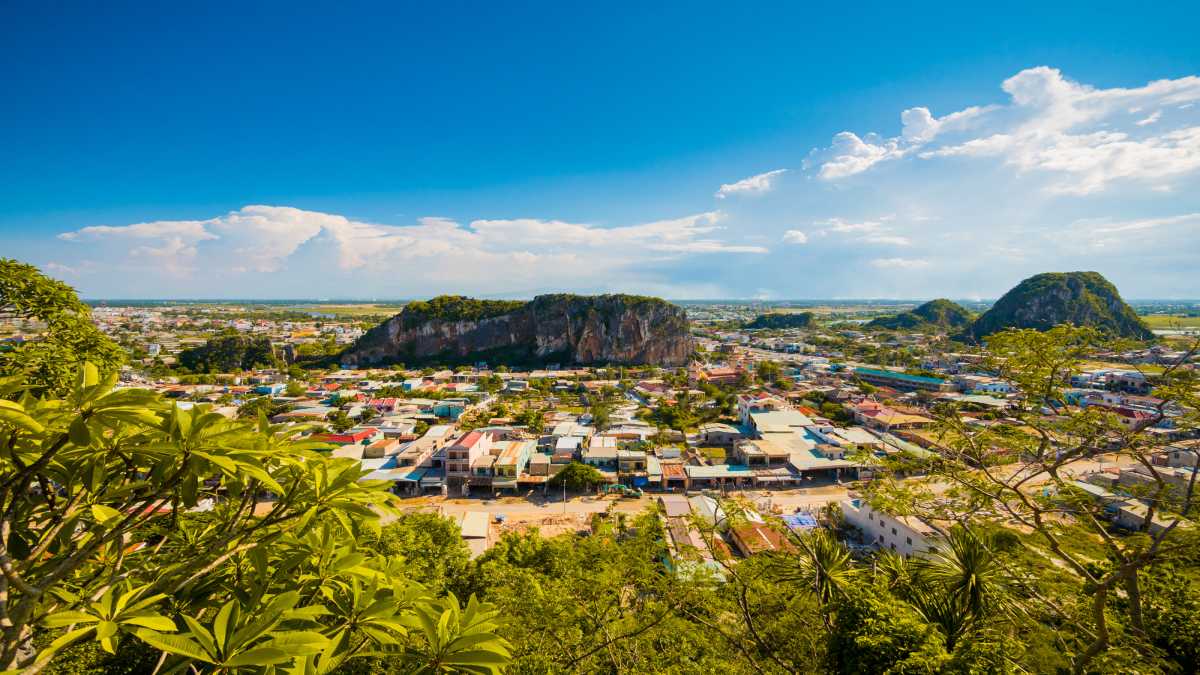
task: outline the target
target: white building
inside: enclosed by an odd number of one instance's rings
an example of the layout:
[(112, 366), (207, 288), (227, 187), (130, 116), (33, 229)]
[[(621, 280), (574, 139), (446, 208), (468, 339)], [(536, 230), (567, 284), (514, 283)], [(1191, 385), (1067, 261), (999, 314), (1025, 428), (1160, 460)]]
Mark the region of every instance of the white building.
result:
[(924, 521), (914, 516), (895, 516), (872, 509), (869, 504), (856, 499), (840, 502), (846, 522), (861, 530), (866, 541), (881, 549), (893, 550), (905, 556), (919, 555), (931, 552), (941, 537), (941, 532)]

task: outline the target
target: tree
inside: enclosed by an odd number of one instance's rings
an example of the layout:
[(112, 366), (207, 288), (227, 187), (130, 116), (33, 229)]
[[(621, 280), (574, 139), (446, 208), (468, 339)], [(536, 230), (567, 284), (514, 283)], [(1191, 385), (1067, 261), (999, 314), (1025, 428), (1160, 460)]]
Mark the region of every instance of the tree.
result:
[[(97, 640), (104, 651), (115, 652), (136, 641), (166, 654), (166, 667), (202, 664), (214, 671), (275, 664), (322, 669), (375, 650), (395, 650), (417, 660), (436, 652), (442, 666), (493, 669), (505, 661), (508, 647), (490, 634), (489, 609), (471, 602), (463, 612), (455, 599), (434, 599), (395, 568), (395, 560), (359, 549), (352, 542), (378, 527), (378, 513), (395, 511), (385, 484), (361, 482), (358, 462), (323, 457), (312, 442), (294, 440), (296, 430), (229, 420), (204, 405), (182, 410), (146, 389), (114, 389), (115, 375), (102, 379), (97, 368), (85, 363), (66, 399), (32, 398), (22, 378), (0, 379), (0, 528), (9, 536), (0, 539), (5, 602), (0, 604), (0, 661), (6, 669), (42, 670), (64, 649), (82, 640)], [(454, 650), (454, 635), (472, 634), (473, 650)], [(418, 616), (432, 612), (446, 619), (429, 627)]]
[(608, 428), (611, 415), (611, 406), (607, 403), (603, 401), (599, 401), (590, 406), (590, 412), (592, 416), (592, 424), (597, 430), (602, 431)]
[(356, 425), (356, 421), (350, 418), (345, 410), (336, 409), (326, 414), (326, 419), (333, 431), (340, 433), (348, 430), (352, 428)]
[(307, 393), (307, 388), (303, 382), (293, 379), (288, 382), (286, 387), (285, 394), (289, 397), (295, 398), (303, 396)]
[(557, 487), (565, 485), (568, 490), (577, 492), (586, 490), (590, 490), (608, 483), (600, 471), (593, 466), (573, 461), (557, 473), (548, 481), (551, 486)]
[(35, 266), (0, 257), (0, 318), (31, 320), (46, 325), (40, 336), (22, 343), (0, 347), (0, 376), (25, 373), (27, 383), (42, 391), (64, 393), (70, 389), (73, 377), (84, 361), (92, 362), (104, 376), (113, 372), (125, 361), (123, 350), (99, 330), (91, 320), (89, 307), (79, 300), (70, 286), (44, 276)]
[[(1153, 376), (1159, 401), (1155, 412), (1140, 424), (1126, 425), (1105, 408), (1071, 406), (1065, 388), (1089, 355), (1106, 346), (1094, 330), (1062, 325), (1047, 331), (1011, 330), (989, 336), (985, 368), (1014, 385), (1023, 395), (1007, 413), (1022, 432), (1016, 435), (999, 425), (980, 429), (956, 406), (939, 406), (935, 411), (942, 454), (923, 465), (932, 480), (950, 486), (938, 504), (939, 516), (964, 520), (970, 515), (973, 526), (986, 523), (985, 513), (994, 513), (997, 526), (1010, 521), (1034, 534), (1027, 544), (1035, 544), (1068, 574), (1073, 595), (1049, 599), (1033, 596), (1070, 629), (1068, 647), (1075, 673), (1084, 672), (1119, 641), (1145, 642), (1148, 632), (1142, 587), (1144, 575), (1159, 565), (1199, 556), (1200, 544), (1183, 523), (1196, 511), (1195, 474), (1182, 490), (1172, 489), (1162, 468), (1150, 459), (1171, 441), (1147, 429), (1169, 418), (1177, 433), (1188, 433), (1200, 428), (1200, 406), (1196, 371), (1182, 368), (1198, 351), (1195, 343), (1178, 361)], [(1137, 537), (1113, 532), (1104, 503), (1077, 487), (1073, 480), (1102, 455), (1115, 456), (1144, 472), (1152, 480), (1148, 488), (1134, 491), (1146, 506)], [(997, 447), (1010, 449), (1025, 459), (1016, 470), (992, 466), (989, 457)], [(1125, 597), (1120, 614), (1112, 612), (1117, 597)], [(917, 512), (930, 509), (927, 504), (909, 504)], [(1008, 572), (1010, 582), (1022, 577)], [(877, 481), (886, 488), (891, 481)]]
[(772, 383), (781, 375), (781, 369), (779, 363), (774, 361), (766, 360), (757, 361), (755, 368), (756, 374), (760, 382), (767, 383)]

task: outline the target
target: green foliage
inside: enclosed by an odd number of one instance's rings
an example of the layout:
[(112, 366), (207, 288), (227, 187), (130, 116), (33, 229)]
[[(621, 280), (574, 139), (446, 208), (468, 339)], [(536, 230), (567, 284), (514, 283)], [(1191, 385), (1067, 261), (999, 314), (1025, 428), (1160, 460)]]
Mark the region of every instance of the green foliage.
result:
[(745, 324), (744, 328), (753, 330), (758, 329), (774, 329), (772, 330), (803, 328), (812, 328), (815, 324), (815, 315), (811, 312), (799, 312), (795, 313), (779, 312), (773, 312), (759, 315), (751, 321)]
[(551, 486), (558, 487), (565, 485), (569, 491), (579, 491), (590, 490), (603, 485), (607, 482), (599, 470), (592, 466), (573, 461), (548, 480)]
[(932, 674), (940, 672), (949, 657), (938, 632), (923, 621), (917, 612), (882, 589), (865, 586), (850, 589), (839, 603), (830, 641), (829, 654), (830, 667), (836, 672), (866, 675), (881, 674)]
[(228, 373), (278, 365), (278, 361), (269, 338), (262, 336), (251, 336), (238, 333), (220, 335), (209, 339), (204, 345), (181, 351), (179, 355), (179, 362), (181, 366), (193, 372), (208, 373)]
[(920, 331), (938, 331), (943, 332), (956, 331), (965, 327), (971, 322), (973, 316), (969, 310), (947, 299), (935, 299), (919, 306), (908, 312), (904, 312), (894, 316), (877, 318), (865, 324), (866, 328), (875, 328), (891, 330)]
[(27, 383), (39, 390), (60, 393), (69, 390), (73, 377), (83, 362), (91, 362), (105, 375), (115, 371), (124, 361), (124, 353), (118, 345), (102, 333), (91, 321), (89, 307), (78, 299), (70, 286), (44, 276), (36, 267), (6, 258), (0, 258), (0, 315), (37, 322), (43, 326), (38, 337), (19, 344), (0, 345), (0, 376), (24, 373)]
[(440, 594), (448, 590), (466, 574), (469, 566), (469, 551), (461, 537), (460, 529), (454, 521), (436, 514), (416, 512), (409, 512), (401, 515), (391, 523), (383, 527), (378, 539), (368, 544), (372, 549), (385, 556), (401, 559), (405, 574), (410, 578), (422, 580), (423, 585), (435, 593)]
[[(202, 404), (184, 411), (147, 390), (113, 388), (116, 379), (85, 363), (66, 398), (32, 398), (19, 378), (0, 379), (0, 513), (8, 537), (0, 542), (8, 593), (0, 608), (0, 667), (39, 670), (76, 651), (71, 646), (94, 640), (104, 652), (124, 651), (132, 641), (167, 654), (165, 670), (192, 665), (211, 672), (279, 665), (316, 673), (374, 652), (387, 652), (417, 668), (489, 673), (506, 660), (505, 644), (493, 634), (492, 610), (471, 600), (464, 611), (453, 598), (437, 599), (407, 576), (400, 560), (352, 543), (379, 531), (378, 515), (396, 511), (386, 483), (361, 481), (358, 461), (325, 458), (317, 444), (294, 439), (298, 430), (229, 420)], [(446, 618), (429, 627), (424, 617), (434, 610)], [(455, 636), (467, 636), (475, 648), (464, 651)], [(31, 638), (39, 651), (24, 649)]]
[(443, 295), (424, 301), (414, 301), (405, 306), (401, 314), (407, 326), (428, 321), (475, 321), (495, 317), (515, 311), (526, 304), (521, 301), (486, 300), (450, 295)]

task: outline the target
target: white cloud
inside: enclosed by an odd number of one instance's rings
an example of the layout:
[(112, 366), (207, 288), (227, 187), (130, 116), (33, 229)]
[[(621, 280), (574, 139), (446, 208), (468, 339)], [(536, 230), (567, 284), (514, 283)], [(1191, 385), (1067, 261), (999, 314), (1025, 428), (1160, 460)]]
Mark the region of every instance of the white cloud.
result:
[(874, 245), (908, 246), (912, 243), (908, 237), (893, 233), (894, 228), (886, 224), (894, 219), (894, 215), (886, 215), (874, 220), (866, 220), (855, 222), (851, 222), (841, 218), (832, 218), (814, 222), (814, 225), (821, 227), (816, 233), (821, 236), (843, 235), (846, 240), (856, 243)]
[[(153, 261), (153, 265), (173, 275), (183, 276), (195, 271), (194, 262), (197, 256), (199, 243), (219, 239), (217, 235), (206, 229), (207, 221), (157, 221), (120, 226), (91, 226), (58, 235), (59, 239), (72, 242), (95, 242), (103, 240), (115, 240), (126, 242), (121, 246), (127, 248), (129, 257)], [(147, 243), (131, 245), (129, 240)]]
[(788, 170), (778, 169), (746, 178), (730, 184), (722, 184), (714, 196), (719, 199), (723, 199), (731, 195), (754, 195), (767, 193), (773, 189), (775, 180)]
[[(492, 289), (554, 288), (583, 283), (610, 284), (614, 275), (633, 274), (654, 283), (654, 264), (700, 254), (767, 254), (764, 246), (729, 242), (717, 237), (724, 215), (720, 210), (616, 228), (538, 219), (477, 220), (466, 225), (441, 217), (421, 218), (415, 225), (395, 226), (353, 220), (341, 215), (275, 206), (253, 205), (204, 221), (161, 221), (123, 226), (92, 226), (59, 235), (59, 239), (75, 242), (86, 241), (126, 267), (186, 276), (279, 272), (304, 251), (303, 269), (315, 274), (326, 274), (330, 267), (358, 278), (386, 278), (390, 274), (419, 278), (420, 283), (481, 285)], [(128, 249), (131, 240), (140, 244)]]
[(1151, 114), (1143, 119), (1139, 120), (1135, 123), (1138, 126), (1146, 126), (1154, 123), (1158, 121), (1161, 117), (1161, 111), (1156, 111)]
[(786, 230), (782, 238), (785, 243), (796, 244), (804, 244), (808, 242), (808, 237), (806, 233), (800, 230)]
[(848, 177), (865, 171), (878, 163), (903, 157), (908, 151), (896, 138), (878, 141), (871, 137), (866, 140), (851, 132), (845, 131), (836, 135), (833, 140), (829, 159), (821, 163), (818, 174), (821, 179), (832, 180)]
[[(937, 118), (925, 107), (910, 108), (901, 113), (902, 132), (896, 137), (881, 137), (870, 133), (864, 138), (846, 130), (834, 136), (830, 149), (815, 153), (818, 178), (832, 181), (859, 174), (882, 162), (912, 157), (927, 161), (945, 158), (998, 158), (1022, 175), (1046, 176), (1045, 192), (1081, 195), (1101, 191), (1117, 181), (1154, 181), (1200, 170), (1200, 119), (1194, 113), (1177, 115), (1175, 126), (1163, 125), (1162, 107), (1171, 106), (1185, 110), (1200, 99), (1200, 77), (1192, 76), (1151, 82), (1141, 87), (1099, 89), (1067, 79), (1059, 70), (1043, 66), (1022, 71), (1004, 81), (1001, 88), (1010, 96), (1009, 104), (998, 106), (974, 106)], [(1138, 119), (1137, 112), (1150, 109), (1156, 111)]]
[(1079, 219), (1058, 230), (1049, 232), (1046, 238), (1068, 252), (1105, 250), (1118, 255), (1135, 251), (1150, 249), (1173, 251), (1194, 240), (1200, 227), (1200, 213), (1187, 213), (1179, 215), (1121, 220), (1102, 218)]
[(878, 258), (870, 260), (869, 264), (874, 267), (880, 269), (899, 269), (906, 270), (921, 269), (929, 267), (931, 263), (928, 260), (895, 257), (891, 258)]

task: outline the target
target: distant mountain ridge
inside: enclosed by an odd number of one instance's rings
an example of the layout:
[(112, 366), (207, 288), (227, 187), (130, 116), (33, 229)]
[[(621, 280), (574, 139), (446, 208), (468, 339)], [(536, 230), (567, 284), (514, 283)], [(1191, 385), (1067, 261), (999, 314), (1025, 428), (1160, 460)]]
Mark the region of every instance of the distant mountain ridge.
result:
[(808, 328), (813, 326), (815, 322), (815, 315), (811, 312), (790, 313), (786, 312), (771, 312), (759, 315), (742, 327), (746, 329), (775, 329)]
[(865, 326), (869, 328), (879, 328), (893, 330), (937, 330), (947, 332), (961, 330), (971, 323), (973, 316), (970, 311), (958, 304), (946, 299), (939, 298), (925, 303), (910, 311), (889, 317), (881, 317), (868, 322)]
[(1121, 297), (1116, 287), (1098, 272), (1042, 273), (1026, 279), (1010, 290), (965, 330), (959, 337), (969, 341), (979, 340), (993, 333), (1010, 328), (1029, 328), (1044, 331), (1063, 323), (1096, 328), (1110, 336), (1147, 340), (1154, 339), (1154, 334)]
[(565, 294), (539, 295), (530, 302), (473, 299), (461, 296), (440, 296), (431, 300), (410, 303), (401, 312), (366, 333), (340, 356), (341, 362), (364, 365), (389, 363), (458, 365), (485, 361), (491, 365), (531, 366), (556, 363), (565, 365), (650, 364), (671, 367), (686, 365), (692, 350), (688, 321), (684, 309), (659, 298), (629, 295), (584, 296)]

